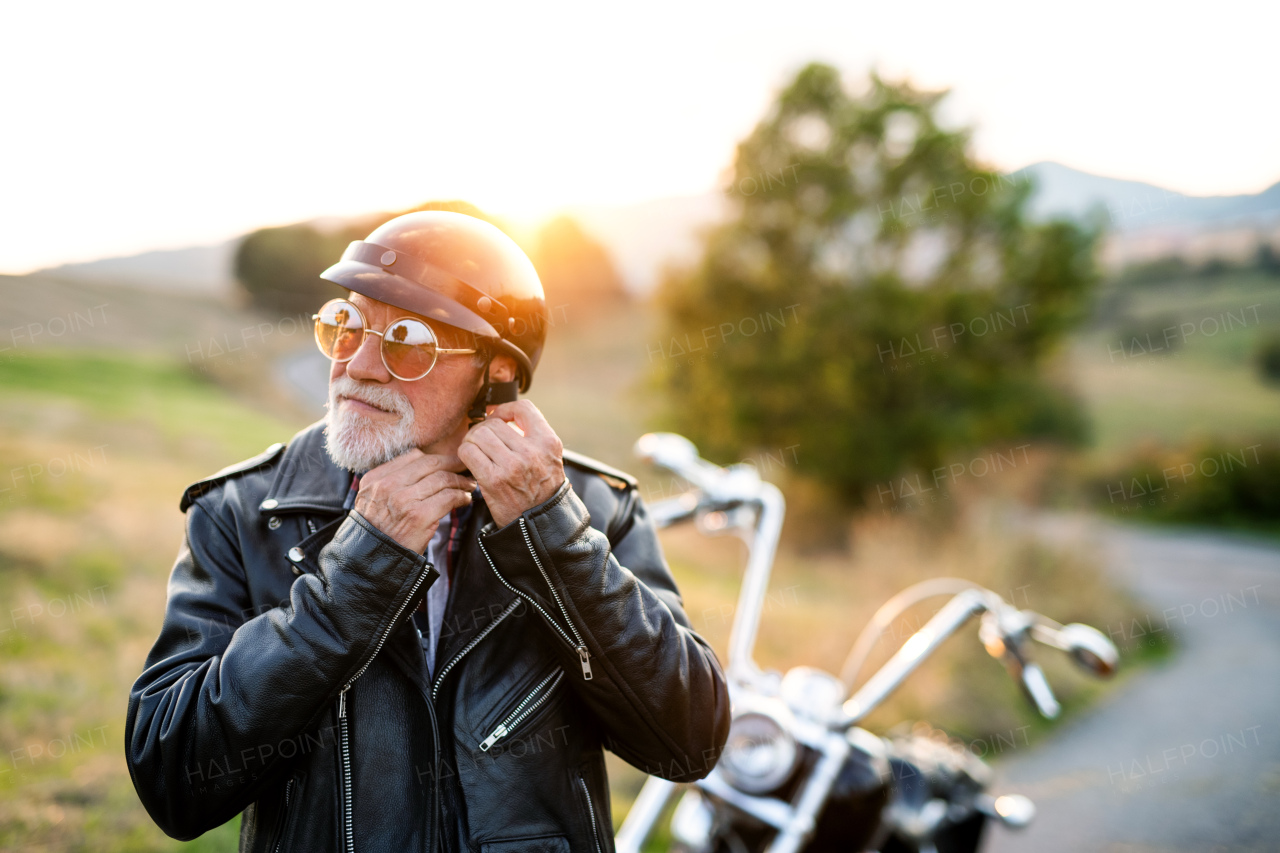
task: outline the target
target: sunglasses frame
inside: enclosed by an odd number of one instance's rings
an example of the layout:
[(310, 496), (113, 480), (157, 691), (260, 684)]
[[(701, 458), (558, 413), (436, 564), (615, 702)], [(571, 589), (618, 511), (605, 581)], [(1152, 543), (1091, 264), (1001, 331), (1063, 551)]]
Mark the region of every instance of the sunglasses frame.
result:
[[(383, 365), (392, 376), (402, 381), (416, 381), (426, 377), (434, 368), (441, 354), (476, 354), (478, 349), (444, 348), (439, 345), (439, 339), (434, 329), (425, 321), (417, 317), (406, 315), (394, 319), (381, 331), (371, 329), (364, 314), (354, 302), (342, 297), (335, 297), (322, 305), (320, 311), (312, 315), (316, 345), (324, 355), (332, 361), (344, 363), (351, 361), (364, 345), (365, 336), (372, 334), (380, 337), (379, 352)], [(436, 344), (433, 359), (427, 370), (417, 377), (405, 377), (396, 373), (387, 362), (384, 332), (403, 320), (411, 320), (421, 324), (427, 328)], [(326, 352), (320, 340), (319, 328), (321, 316), (327, 307), (336, 302), (342, 302), (351, 308), (360, 319), (362, 336), (360, 343), (352, 355), (344, 359), (335, 357)]]

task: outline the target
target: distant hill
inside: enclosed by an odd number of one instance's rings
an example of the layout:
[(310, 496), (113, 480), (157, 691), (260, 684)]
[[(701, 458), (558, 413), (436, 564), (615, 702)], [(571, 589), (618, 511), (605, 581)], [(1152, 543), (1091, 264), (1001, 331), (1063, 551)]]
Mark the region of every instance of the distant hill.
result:
[(190, 360), (192, 364), (207, 363), (217, 355), (221, 366), (261, 348), (264, 342), (307, 342), (310, 338), (310, 317), (274, 316), (246, 310), (226, 298), (192, 293), (167, 292), (37, 273), (21, 276), (0, 275), (0, 286), (10, 299), (6, 312), (8, 329), (0, 338), (0, 356), (18, 354), (34, 347), (125, 349), (166, 353)]
[(131, 256), (110, 258), (88, 262), (68, 264), (31, 273), (35, 276), (100, 285), (125, 285), (132, 288), (198, 296), (228, 297), (233, 291), (232, 259), (237, 239), (215, 245), (153, 251)]
[[(1280, 227), (1280, 182), (1257, 194), (1202, 197), (1190, 196), (1145, 183), (1095, 175), (1052, 162), (1040, 162), (1010, 173), (1015, 180), (1029, 176), (1036, 186), (1029, 205), (1033, 216), (1042, 219), (1063, 216), (1079, 220), (1100, 212), (1112, 231), (1110, 256), (1116, 263), (1175, 252), (1195, 241), (1201, 254), (1212, 255), (1228, 244), (1252, 247), (1254, 229)], [(628, 288), (635, 293), (648, 293), (659, 281), (665, 264), (695, 261), (700, 248), (699, 233), (728, 216), (730, 204), (719, 190), (621, 205), (579, 205), (564, 210), (608, 249)], [(234, 292), (231, 264), (237, 240), (216, 245), (164, 251), (67, 265), (33, 274), (102, 285), (126, 284), (134, 288), (226, 298)]]
[(1180, 226), (1223, 228), (1242, 225), (1263, 225), (1280, 221), (1280, 181), (1258, 194), (1247, 195), (1199, 197), (1187, 195), (1142, 182), (1098, 176), (1052, 162), (1040, 162), (1011, 173), (1012, 178), (1030, 176), (1036, 186), (1031, 201), (1031, 212), (1038, 217), (1063, 216), (1082, 219), (1096, 209), (1104, 213), (1112, 228), (1121, 231)]
[[(1209, 197), (1193, 197), (1150, 184), (1095, 175), (1052, 162), (1040, 162), (1011, 173), (1013, 179), (1029, 178), (1035, 183), (1029, 206), (1032, 216), (1040, 220), (1058, 217), (1082, 220), (1097, 212), (1104, 216), (1112, 232), (1110, 257), (1117, 262), (1154, 257), (1193, 244), (1198, 256), (1252, 252), (1255, 228), (1273, 229), (1280, 224), (1280, 181), (1259, 194)], [(667, 198), (632, 205), (580, 207), (568, 211), (611, 251), (631, 290), (644, 294), (655, 286), (665, 263), (690, 261), (698, 257), (698, 232), (726, 218), (730, 208), (722, 192), (714, 191), (696, 195)]]

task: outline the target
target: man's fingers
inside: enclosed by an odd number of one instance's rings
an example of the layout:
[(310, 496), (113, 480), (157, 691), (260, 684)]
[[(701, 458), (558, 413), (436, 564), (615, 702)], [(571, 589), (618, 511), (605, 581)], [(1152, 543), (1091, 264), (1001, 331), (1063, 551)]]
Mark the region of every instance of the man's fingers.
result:
[(448, 513), (455, 509), (465, 506), (472, 501), (472, 491), (468, 489), (447, 488), (436, 492), (423, 501), (424, 513), (432, 520), (428, 523), (436, 523)]
[(440, 519), (452, 510), (470, 503), (472, 492), (477, 485), (474, 480), (452, 472), (442, 471), (435, 471), (404, 491), (402, 495), (412, 508), (409, 512), (422, 527), (436, 524)]
[(427, 454), (417, 448), (411, 449), (382, 465), (370, 470), (361, 481), (363, 486), (367, 479), (373, 482), (380, 482), (390, 489), (397, 490), (414, 485), (433, 473), (439, 470), (461, 472), (465, 466), (457, 455)]
[(407, 496), (415, 500), (425, 500), (431, 497), (434, 493), (450, 489), (457, 489), (469, 492), (473, 490), (477, 484), (475, 480), (456, 473), (445, 471), (434, 471), (407, 489)]
[(455, 454), (424, 454), (424, 459), (427, 460), (434, 470), (451, 471), (459, 474), (465, 467), (459, 457)]
[(362, 478), (362, 482), (366, 476), (375, 480), (394, 477), (397, 472), (409, 465), (417, 459), (426, 455), (421, 450), (415, 447), (371, 469)]
[(414, 502), (412, 510), (404, 515), (398, 522), (398, 528), (409, 533), (403, 537), (394, 537), (399, 542), (413, 542), (408, 547), (420, 553), (426, 553), (427, 546), (433, 536), (438, 532), (440, 521), (449, 513), (472, 502), (472, 492), (468, 489), (451, 487), (434, 491), (423, 500)]
[(424, 454), (402, 470), (405, 478), (402, 487), (408, 487), (421, 482), (437, 472), (447, 472), (460, 473), (465, 467), (459, 457), (453, 454), (446, 455), (436, 454)]
[(500, 404), (492, 408), (488, 417), (514, 422), (526, 435), (534, 434), (541, 435), (551, 432), (550, 426), (543, 415), (532, 402), (525, 399)]
[(459, 448), (458, 453), (473, 475), (482, 479), (490, 479), (496, 471), (496, 468), (492, 460), (473, 442), (464, 439)]
[(487, 433), (492, 435), (505, 446), (514, 451), (519, 452), (521, 448), (522, 434), (518, 433), (513, 425), (509, 422), (498, 419), (491, 419), (472, 428), (469, 434), (476, 435)]
[[(483, 429), (478, 426), (468, 434), (468, 441), (478, 447), (484, 454), (497, 468), (510, 471), (515, 469), (518, 457), (506, 443), (496, 435), (492, 427)], [(503, 430), (507, 427), (498, 427)]]

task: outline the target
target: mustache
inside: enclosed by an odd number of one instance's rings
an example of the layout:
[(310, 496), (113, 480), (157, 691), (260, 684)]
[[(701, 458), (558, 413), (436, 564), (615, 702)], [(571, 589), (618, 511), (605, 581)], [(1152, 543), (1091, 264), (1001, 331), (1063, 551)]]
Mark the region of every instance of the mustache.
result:
[(347, 376), (343, 376), (330, 383), (329, 392), (329, 399), (326, 405), (331, 408), (335, 407), (339, 397), (348, 397), (402, 417), (412, 417), (414, 408), (405, 394), (371, 383), (362, 383)]

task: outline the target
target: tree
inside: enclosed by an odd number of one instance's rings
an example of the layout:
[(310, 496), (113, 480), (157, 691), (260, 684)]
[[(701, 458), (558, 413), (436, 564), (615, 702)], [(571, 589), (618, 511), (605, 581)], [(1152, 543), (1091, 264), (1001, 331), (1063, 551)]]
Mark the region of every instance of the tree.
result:
[(281, 227), (260, 229), (247, 235), (238, 246), (234, 260), (234, 273), (255, 307), (269, 312), (308, 313), (315, 311), (326, 300), (346, 293), (340, 287), (319, 278), (320, 273), (339, 258), (349, 241), (342, 235), (327, 235), (306, 223)]
[(590, 309), (597, 306), (616, 305), (626, 301), (627, 293), (606, 249), (584, 231), (575, 220), (567, 216), (558, 216), (538, 231), (536, 248), (531, 257), (550, 303), (559, 304), (570, 303)]
[(487, 215), (474, 205), (464, 201), (432, 201), (400, 213), (380, 213), (350, 221), (333, 230), (322, 231), (311, 225), (303, 223), (280, 227), (259, 229), (246, 236), (238, 246), (234, 261), (234, 274), (256, 307), (268, 311), (311, 313), (329, 299), (347, 294), (346, 290), (319, 277), (324, 270), (338, 261), (350, 242), (364, 239), (377, 227), (403, 213), (427, 210), (446, 210), (461, 213), (485, 220), (506, 231), (503, 223)]
[(851, 96), (832, 67), (814, 63), (800, 72), (755, 130), (738, 147), (730, 190), (737, 216), (707, 236), (703, 257), (695, 267), (668, 275), (658, 291), (666, 326), (657, 370), (670, 399), (667, 423), (700, 443), (713, 458), (737, 458), (755, 450), (795, 446), (798, 468), (826, 484), (849, 505), (863, 502), (871, 489), (910, 469), (928, 474), (972, 448), (1030, 436), (1079, 441), (1086, 427), (1072, 398), (1046, 378), (1048, 363), (1067, 331), (1084, 317), (1095, 276), (1093, 250), (1096, 234), (1062, 221), (1033, 226), (1024, 218), (1028, 179), (1004, 176), (975, 164), (966, 152), (968, 133), (940, 128), (934, 113), (944, 93), (925, 92), (872, 75), (866, 95)]

